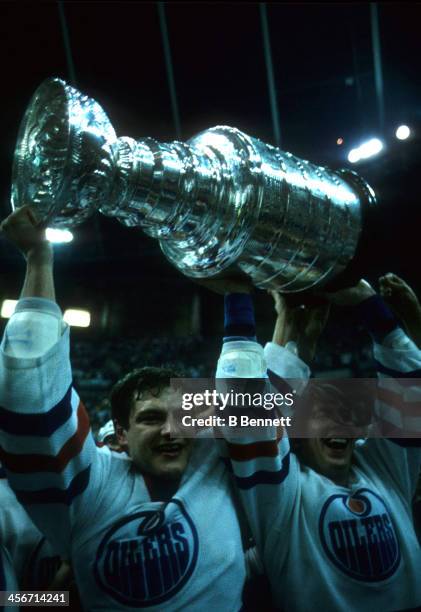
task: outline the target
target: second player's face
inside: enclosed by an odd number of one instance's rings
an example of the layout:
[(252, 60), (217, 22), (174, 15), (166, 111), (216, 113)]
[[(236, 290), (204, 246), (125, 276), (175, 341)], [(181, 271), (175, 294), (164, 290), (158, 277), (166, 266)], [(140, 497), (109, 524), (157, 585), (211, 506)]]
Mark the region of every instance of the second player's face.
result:
[(181, 438), (170, 438), (170, 410), (181, 404), (180, 395), (172, 389), (168, 387), (155, 396), (147, 392), (142, 394), (141, 400), (136, 398), (130, 415), (129, 426), (125, 435), (129, 454), (138, 469), (153, 476), (165, 479), (177, 479), (181, 477), (188, 463), (192, 447), (192, 440)]
[(306, 433), (311, 437), (300, 439), (300, 458), (303, 463), (320, 474), (343, 486), (347, 487), (355, 442), (355, 438), (347, 437), (349, 429), (353, 425), (351, 420), (347, 420), (340, 424), (337, 419), (333, 420), (325, 408), (315, 405), (311, 415), (307, 422)]

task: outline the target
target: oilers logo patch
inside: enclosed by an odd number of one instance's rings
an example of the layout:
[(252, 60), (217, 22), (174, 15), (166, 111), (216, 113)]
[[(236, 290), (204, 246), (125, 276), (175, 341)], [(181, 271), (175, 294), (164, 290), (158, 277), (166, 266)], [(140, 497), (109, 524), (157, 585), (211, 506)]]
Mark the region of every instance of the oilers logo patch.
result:
[(367, 489), (361, 489), (351, 496), (344, 494), (337, 494), (330, 497), (324, 504), (319, 521), (319, 532), (323, 548), (331, 562), (346, 574), (355, 579), (368, 582), (376, 582), (385, 580), (391, 576), (399, 566), (401, 556), (398, 540), (389, 513), (382, 499), (375, 493)]
[[(161, 604), (174, 596), (186, 584), (196, 565), (198, 553), (198, 536), (194, 524), (179, 500), (171, 500), (170, 518), (166, 517), (164, 512), (144, 511), (123, 518), (110, 529), (104, 537), (98, 549), (94, 569), (95, 577), (99, 586), (117, 601), (128, 606), (143, 607)], [(177, 507), (175, 512), (174, 503)]]

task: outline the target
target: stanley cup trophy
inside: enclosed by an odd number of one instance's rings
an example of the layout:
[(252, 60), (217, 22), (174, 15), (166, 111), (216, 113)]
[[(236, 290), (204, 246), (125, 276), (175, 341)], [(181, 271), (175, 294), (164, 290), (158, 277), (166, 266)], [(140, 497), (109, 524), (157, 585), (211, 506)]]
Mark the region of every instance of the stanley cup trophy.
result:
[(98, 103), (55, 77), (46, 81), (37, 89), (24, 116), (18, 137), (13, 168), (12, 203), (15, 208), (31, 202), (43, 221), (56, 228), (70, 228), (82, 222), (97, 210), (130, 227), (139, 226), (149, 235), (158, 239), (165, 256), (185, 275), (195, 278), (211, 277), (236, 270), (248, 275), (257, 287), (294, 292), (325, 284), (343, 274), (354, 257), (363, 232), (364, 215), (375, 203), (374, 193), (364, 180), (349, 170), (334, 171), (311, 164), (230, 127), (220, 126), (205, 131), (186, 142), (161, 143), (151, 138), (136, 140), (126, 137), (118, 138), (107, 116)]

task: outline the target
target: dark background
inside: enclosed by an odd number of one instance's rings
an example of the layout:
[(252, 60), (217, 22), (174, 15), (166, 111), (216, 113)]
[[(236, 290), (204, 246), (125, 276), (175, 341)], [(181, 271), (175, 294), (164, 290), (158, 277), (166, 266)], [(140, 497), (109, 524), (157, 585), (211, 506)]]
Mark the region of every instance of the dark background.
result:
[[(288, 3), (267, 4), (273, 63), (278, 97), (283, 149), (316, 163), (348, 168), (347, 155), (350, 149), (373, 135), (385, 139), (386, 153), (354, 168), (376, 188), (382, 208), (381, 220), (369, 240), (365, 275), (374, 282), (379, 274), (391, 270), (401, 275), (421, 293), (418, 269), (420, 233), (419, 165), (421, 124), (421, 82), (419, 76), (421, 61), (421, 5), (402, 3), (378, 4), (384, 83), (385, 121), (383, 133), (379, 127), (375, 91), (369, 3)], [(82, 337), (130, 335), (189, 334), (214, 335), (220, 327), (222, 307), (220, 298), (208, 295), (167, 263), (156, 242), (137, 229), (127, 229), (117, 222), (98, 215), (75, 230), (73, 243), (55, 247), (58, 299), (63, 307), (90, 308), (93, 317), (91, 329), (73, 332)], [(169, 3), (165, 7), (183, 139), (216, 124), (232, 125), (267, 142), (274, 142), (258, 3)], [(119, 135), (150, 136), (163, 141), (175, 138), (157, 3), (135, 2), (83, 2), (63, 2), (78, 89), (96, 99), (105, 109)], [(33, 91), (46, 77), (57, 76), (70, 80), (57, 2), (0, 3), (0, 44), (2, 63), (0, 216), (5, 217), (10, 209), (10, 186), (13, 152), (19, 123)], [(24, 266), (14, 249), (0, 239), (0, 299), (17, 297)], [(257, 308), (263, 335), (269, 335), (272, 321), (271, 299), (258, 291)], [(410, 141), (396, 141), (393, 131), (403, 122), (415, 130)], [(338, 137), (345, 139), (342, 147), (335, 144)]]

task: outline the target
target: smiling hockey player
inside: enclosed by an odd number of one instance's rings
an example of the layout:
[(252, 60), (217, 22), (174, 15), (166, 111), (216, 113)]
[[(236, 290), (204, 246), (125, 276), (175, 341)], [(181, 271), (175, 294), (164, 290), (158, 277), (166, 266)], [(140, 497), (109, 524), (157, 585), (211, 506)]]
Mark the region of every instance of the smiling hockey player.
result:
[[(374, 341), (374, 354), (380, 375), (378, 412), (379, 422), (387, 432), (394, 432), (395, 438), (374, 437), (358, 442), (338, 434), (338, 414), (325, 410), (321, 397), (327, 394), (329, 401), (346, 420), (353, 412), (334, 387), (322, 384), (309, 407), (304, 438), (291, 444), (285, 430), (278, 443), (279, 433), (274, 428), (255, 432), (247, 438), (230, 437), (228, 427), (225, 432), (232, 471), (259, 550), (268, 573), (276, 605), (287, 611), (307, 611), (317, 605), (327, 612), (419, 610), (421, 606), (421, 552), (415, 534), (411, 513), (411, 503), (421, 465), (420, 435), (409, 440), (396, 436), (420, 430), (420, 389), (414, 384), (421, 376), (421, 353), (399, 326), (398, 321), (367, 283), (362, 282), (343, 294), (341, 300), (355, 309), (355, 313), (371, 333)], [(310, 359), (324, 319), (314, 314), (294, 321), (298, 311), (290, 310), (278, 295), (277, 302), (278, 317), (273, 341), (250, 368), (249, 377), (265, 377), (262, 367), (264, 353), (270, 380), (278, 389), (285, 391), (288, 379), (301, 380), (304, 386), (310, 370), (298, 355), (303, 354)], [(239, 296), (226, 296), (225, 336), (237, 335), (234, 341), (225, 341), (218, 367), (218, 377), (248, 376), (244, 371), (245, 359), (256, 353), (251, 298), (243, 295), (241, 327), (232, 306)], [(236, 328), (248, 328), (247, 334), (226, 332)], [(235, 375), (236, 357), (242, 374)]]
[(130, 453), (127, 457), (96, 446), (90, 432), (88, 416), (73, 387), (69, 355), (69, 331), (55, 302), (51, 249), (30, 208), (24, 207), (12, 213), (2, 225), (2, 230), (26, 256), (27, 271), (20, 301), (6, 328), (1, 352), (0, 393), (3, 462), (10, 484), (35, 523), (62, 555), (71, 561), (84, 610), (136, 610), (146, 607), (151, 611), (168, 612), (238, 611), (242, 606), (245, 565), (240, 529), (230, 491), (229, 479), (216, 451), (213, 440), (171, 439), (168, 426), (169, 411), (175, 399), (169, 386), (170, 372), (150, 369), (123, 381), (113, 396), (120, 394), (115, 411), (120, 442)]

